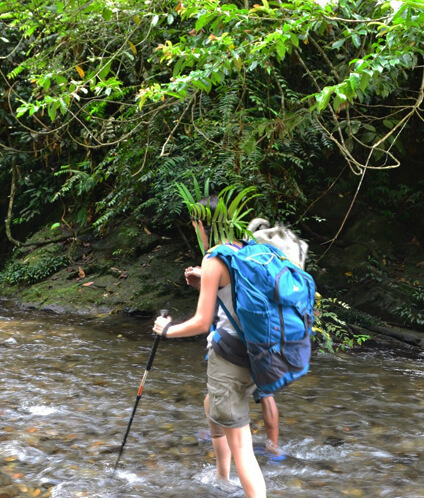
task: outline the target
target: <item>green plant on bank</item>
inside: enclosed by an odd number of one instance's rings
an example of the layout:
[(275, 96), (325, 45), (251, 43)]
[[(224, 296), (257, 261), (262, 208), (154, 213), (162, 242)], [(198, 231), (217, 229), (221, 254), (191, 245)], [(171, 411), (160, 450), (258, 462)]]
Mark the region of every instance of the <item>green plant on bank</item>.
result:
[(328, 351), (333, 353), (350, 349), (361, 344), (371, 337), (365, 334), (358, 334), (354, 333), (349, 330), (346, 322), (341, 318), (341, 314), (336, 311), (336, 307), (346, 310), (350, 310), (349, 305), (340, 301), (336, 298), (324, 298), (317, 293), (316, 297), (315, 316), (315, 326), (313, 327), (314, 339), (319, 344), (321, 351)]
[(340, 319), (346, 323), (364, 327), (377, 325), (381, 325), (381, 321), (377, 318), (365, 312), (352, 308), (347, 305), (343, 305), (338, 300), (336, 305), (340, 305), (337, 309), (337, 314)]
[(31, 284), (44, 280), (57, 271), (69, 264), (68, 258), (64, 256), (54, 256), (45, 258), (35, 264), (32, 265), (28, 263), (15, 261), (8, 265), (6, 267), (0, 274), (0, 284), (14, 285)]
[[(242, 238), (244, 234), (247, 234), (247, 228), (249, 221), (245, 218), (252, 210), (252, 208), (247, 208), (246, 204), (253, 199), (259, 196), (255, 187), (249, 187), (236, 194), (236, 188), (233, 186), (224, 187), (217, 195), (219, 200), (214, 213), (212, 215), (208, 202), (206, 207), (198, 202), (203, 198), (209, 196), (209, 182), (206, 183), (203, 194), (201, 192), (197, 182), (194, 178), (194, 197), (184, 184), (177, 184), (178, 191), (188, 209), (190, 216), (193, 221), (202, 221), (204, 225), (211, 228), (209, 242), (210, 247), (224, 242)], [(196, 232), (199, 246), (203, 254), (205, 251), (198, 227), (196, 224)]]
[(72, 216), (73, 221), (83, 227), (87, 223), (88, 217), (87, 202), (96, 186), (102, 182), (103, 178), (96, 172), (91, 172), (91, 164), (88, 160), (75, 164), (73, 168), (70, 164), (62, 165), (59, 170), (53, 176), (63, 176), (66, 178), (57, 192), (52, 195), (51, 202), (53, 203), (59, 199), (63, 199), (69, 196), (73, 201), (73, 212)]
[(393, 219), (398, 221), (403, 220), (408, 220), (415, 209), (419, 208), (424, 198), (424, 180), (419, 181), (409, 185), (401, 184), (391, 185), (391, 177), (388, 172), (380, 171), (375, 173), (375, 181), (366, 188), (366, 198), (375, 203), (379, 206), (379, 212), (388, 218)]
[(411, 294), (411, 301), (398, 306), (394, 308), (394, 312), (400, 317), (404, 324), (408, 325), (417, 326), (424, 326), (424, 287), (419, 287)]
[(388, 278), (388, 273), (386, 269), (384, 269), (383, 265), (374, 257), (368, 256), (367, 262), (364, 266), (366, 271), (364, 277), (360, 279), (360, 281), (365, 280), (371, 280), (381, 284), (384, 280)]
[(348, 283), (355, 284), (371, 281), (376, 282), (380, 284), (389, 278), (388, 272), (385, 266), (388, 264), (387, 257), (382, 253), (380, 263), (376, 257), (369, 255), (366, 261), (362, 262), (354, 271), (344, 272)]

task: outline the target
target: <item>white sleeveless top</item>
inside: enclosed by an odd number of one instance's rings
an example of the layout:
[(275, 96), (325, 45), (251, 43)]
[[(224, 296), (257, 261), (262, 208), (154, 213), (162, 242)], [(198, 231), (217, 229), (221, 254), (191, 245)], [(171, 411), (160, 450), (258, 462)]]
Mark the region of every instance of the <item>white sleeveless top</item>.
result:
[[(217, 301), (217, 311), (214, 330), (215, 329), (225, 330), (229, 334), (239, 339), (239, 337), (230, 320), (225, 312), (222, 308)], [(217, 295), (236, 322), (241, 328), (240, 323), (234, 309), (232, 297), (232, 288), (231, 283), (227, 285), (218, 289)], [(207, 339), (207, 349), (212, 348), (212, 343), (213, 329)]]
[[(218, 290), (218, 296), (232, 316), (237, 324), (240, 325), (238, 318), (234, 310), (232, 296), (231, 288), (231, 284), (230, 284)], [(229, 333), (230, 335), (238, 337), (238, 335), (227, 315), (223, 309), (219, 305), (218, 307), (216, 327), (218, 329), (222, 329)]]

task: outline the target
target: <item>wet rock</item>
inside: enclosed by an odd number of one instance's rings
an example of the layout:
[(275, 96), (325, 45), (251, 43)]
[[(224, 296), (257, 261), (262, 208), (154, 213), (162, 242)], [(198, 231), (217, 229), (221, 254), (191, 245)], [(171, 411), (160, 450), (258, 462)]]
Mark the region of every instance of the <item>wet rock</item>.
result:
[(17, 345), (18, 343), (16, 339), (12, 337), (9, 338), (4, 340), (5, 341), (0, 342), (0, 347), (11, 347)]
[(393, 462), (397, 464), (408, 466), (418, 463), (419, 463), (420, 459), (420, 456), (416, 454), (409, 454), (411, 455), (406, 455), (400, 456), (394, 459)]
[(347, 496), (358, 498), (362, 497), (363, 495), (363, 491), (359, 489), (355, 488), (346, 488), (348, 489), (344, 490), (344, 494)]
[(328, 436), (323, 442), (323, 444), (332, 446), (333, 447), (338, 447), (346, 443), (347, 442), (343, 439), (336, 437)]
[(196, 446), (198, 445), (198, 441), (196, 437), (194, 436), (183, 436), (181, 439), (181, 443), (186, 446)]
[(8, 485), (0, 488), (0, 498), (11, 498), (15, 497), (20, 496), (21, 492), (18, 486), (11, 484), (13, 485)]
[(3, 490), (3, 486), (7, 486), (13, 483), (11, 477), (3, 472), (0, 471), (0, 486), (1, 486), (0, 490)]

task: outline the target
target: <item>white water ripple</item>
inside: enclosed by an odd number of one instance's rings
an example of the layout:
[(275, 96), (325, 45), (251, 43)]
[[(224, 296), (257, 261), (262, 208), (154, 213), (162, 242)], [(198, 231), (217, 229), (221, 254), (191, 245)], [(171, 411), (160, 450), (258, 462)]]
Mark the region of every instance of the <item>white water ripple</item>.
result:
[(35, 405), (27, 403), (23, 403), (21, 406), (21, 410), (31, 415), (40, 416), (48, 416), (59, 412), (60, 408), (52, 406), (42, 405)]

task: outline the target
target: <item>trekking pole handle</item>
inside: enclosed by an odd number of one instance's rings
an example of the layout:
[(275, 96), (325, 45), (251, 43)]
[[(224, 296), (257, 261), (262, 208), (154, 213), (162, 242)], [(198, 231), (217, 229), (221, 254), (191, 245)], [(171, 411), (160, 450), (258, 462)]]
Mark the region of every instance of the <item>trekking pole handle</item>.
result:
[[(152, 366), (153, 361), (155, 356), (158, 345), (162, 337), (156, 334), (155, 333), (155, 338), (152, 347), (147, 363), (146, 367), (146, 371), (149, 372)], [(162, 309), (160, 310), (160, 314), (163, 318), (164, 317), (168, 316), (170, 310), (166, 309)]]

